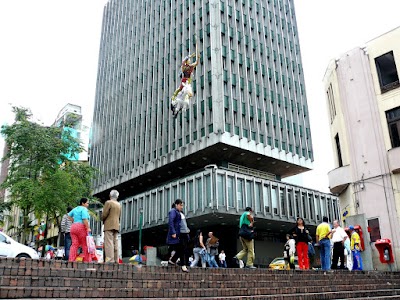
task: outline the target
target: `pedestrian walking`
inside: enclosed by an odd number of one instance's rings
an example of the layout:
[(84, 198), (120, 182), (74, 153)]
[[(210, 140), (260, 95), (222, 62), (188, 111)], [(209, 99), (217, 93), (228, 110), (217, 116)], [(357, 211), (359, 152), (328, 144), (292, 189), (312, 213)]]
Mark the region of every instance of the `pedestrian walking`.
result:
[[(345, 241), (348, 237), (345, 231), (340, 225), (338, 220), (334, 220), (333, 223), (334, 228), (331, 232), (332, 236), (331, 240), (333, 244), (333, 251), (332, 264), (331, 269), (345, 269), (344, 260), (344, 249), (345, 251), (344, 245)], [(338, 261), (340, 258), (340, 267), (338, 267)]]
[(199, 261), (200, 260), (201, 260), (201, 264), (204, 269), (206, 266), (206, 248), (203, 241), (203, 235), (200, 229), (196, 230), (196, 235), (194, 239), (194, 246), (193, 251), (194, 259), (192, 262), (190, 266), (191, 268), (196, 267)]
[(118, 236), (120, 228), (121, 205), (117, 200), (119, 196), (119, 192), (116, 190), (111, 190), (110, 195), (109, 193), (110, 200), (106, 201), (104, 207), (103, 206), (102, 218), (104, 226), (104, 243), (105, 257), (104, 262), (109, 263), (118, 263), (119, 259), (118, 255), (119, 251), (118, 242)]
[(189, 236), (190, 231), (187, 225), (186, 218), (182, 211), (183, 211), (184, 204), (181, 199), (177, 199), (174, 204), (172, 208), (169, 212), (168, 232), (167, 239), (167, 243), (170, 247), (170, 251), (175, 251), (175, 253), (169, 261), (170, 264), (175, 265), (179, 257), (181, 264), (181, 268), (183, 272), (189, 272), (187, 267), (189, 264), (188, 257), (189, 257), (187, 249), (190, 237)]
[(292, 235), (296, 242), (296, 250), (298, 258), (299, 266), (300, 269), (303, 270), (309, 269), (308, 245), (308, 243), (310, 240), (309, 230), (305, 227), (305, 223), (303, 218), (299, 217), (298, 216), (296, 223), (297, 223), (295, 227), (290, 231), (291, 236)]
[(214, 236), (213, 232), (209, 232), (208, 235), (209, 236), (206, 242), (206, 245), (208, 257), (208, 263), (211, 268), (217, 268), (219, 267), (215, 259), (215, 256), (219, 254), (218, 253), (219, 239), (218, 238)]
[(92, 255), (88, 251), (87, 243), (86, 238), (91, 231), (89, 223), (90, 218), (89, 213), (87, 208), (89, 205), (89, 200), (86, 198), (81, 198), (79, 206), (71, 210), (68, 214), (70, 218), (70, 220), (74, 222), (71, 226), (71, 235), (72, 243), (69, 256), (69, 261), (75, 261), (77, 256), (78, 248), (81, 247), (84, 262), (92, 262)]
[(69, 260), (70, 246), (71, 248), (72, 242), (71, 235), (70, 233), (72, 222), (69, 217), (68, 214), (72, 209), (72, 207), (68, 205), (67, 212), (63, 217), (61, 223), (61, 231), (63, 235), (64, 239), (64, 260)]
[(328, 222), (328, 218), (325, 215), (323, 218), (323, 222), (317, 226), (316, 235), (316, 241), (318, 245), (319, 243), (320, 249), (320, 254), (321, 266), (322, 270), (330, 270), (331, 266), (331, 247), (330, 234), (331, 228)]
[[(239, 236), (240, 241), (242, 245), (242, 250), (233, 258), (240, 267), (240, 262), (243, 258), (243, 257), (247, 256), (246, 268), (252, 268), (250, 269), (256, 268), (254, 265), (255, 254), (254, 249), (254, 235), (253, 231), (254, 219), (252, 215), (252, 207), (246, 207), (245, 212), (241, 215), (239, 223), (239, 227), (240, 229), (239, 234), (242, 230), (242, 235), (247, 237)], [(246, 231), (248, 234), (244, 234)]]

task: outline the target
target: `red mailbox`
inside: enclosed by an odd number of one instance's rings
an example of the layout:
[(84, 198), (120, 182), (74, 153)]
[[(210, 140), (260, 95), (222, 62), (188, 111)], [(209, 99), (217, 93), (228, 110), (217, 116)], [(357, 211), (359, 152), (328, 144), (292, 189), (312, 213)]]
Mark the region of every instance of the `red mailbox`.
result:
[(379, 252), (380, 258), (381, 263), (393, 263), (394, 261), (393, 253), (392, 251), (391, 240), (389, 239), (378, 239), (375, 243), (375, 247), (377, 248)]

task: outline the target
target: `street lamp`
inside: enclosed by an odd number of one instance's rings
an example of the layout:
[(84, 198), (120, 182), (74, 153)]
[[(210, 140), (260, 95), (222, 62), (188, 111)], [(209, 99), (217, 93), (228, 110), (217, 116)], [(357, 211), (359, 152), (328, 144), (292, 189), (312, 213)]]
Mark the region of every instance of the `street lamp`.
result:
[(143, 208), (140, 208), (139, 213), (139, 247), (138, 251), (139, 259), (139, 264), (143, 263), (142, 262), (141, 250), (142, 246), (142, 235), (143, 217)]

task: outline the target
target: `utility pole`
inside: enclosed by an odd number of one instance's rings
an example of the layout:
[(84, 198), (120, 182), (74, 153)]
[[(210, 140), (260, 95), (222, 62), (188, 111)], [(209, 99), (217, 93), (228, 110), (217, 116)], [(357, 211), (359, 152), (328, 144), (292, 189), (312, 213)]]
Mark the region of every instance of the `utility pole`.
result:
[(143, 208), (140, 208), (139, 213), (139, 247), (138, 251), (139, 259), (139, 264), (143, 263), (142, 262), (141, 250), (142, 246), (142, 235), (143, 217)]

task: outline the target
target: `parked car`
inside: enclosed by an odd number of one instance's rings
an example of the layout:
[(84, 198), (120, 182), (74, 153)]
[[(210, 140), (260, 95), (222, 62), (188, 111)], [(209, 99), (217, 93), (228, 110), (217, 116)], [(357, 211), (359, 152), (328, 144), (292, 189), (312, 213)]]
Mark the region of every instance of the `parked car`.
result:
[(33, 249), (29, 247), (17, 242), (3, 232), (0, 232), (0, 257), (19, 258), (24, 258), (39, 259), (39, 256), (37, 252)]
[[(284, 257), (276, 257), (269, 265), (269, 269), (276, 270), (285, 270), (286, 268), (286, 263), (284, 259)], [(299, 269), (298, 260), (297, 256), (295, 256), (295, 260), (294, 265), (295, 263), (295, 268), (296, 270)]]

